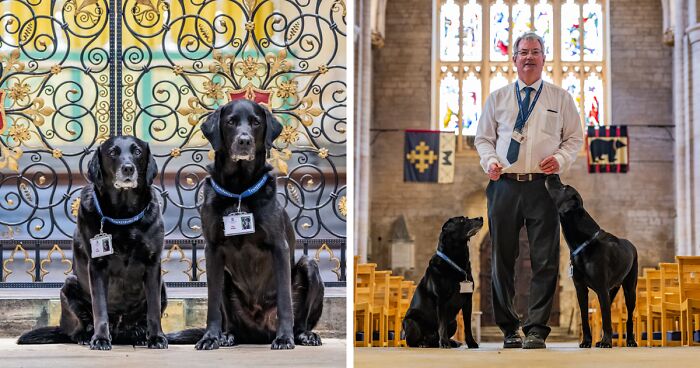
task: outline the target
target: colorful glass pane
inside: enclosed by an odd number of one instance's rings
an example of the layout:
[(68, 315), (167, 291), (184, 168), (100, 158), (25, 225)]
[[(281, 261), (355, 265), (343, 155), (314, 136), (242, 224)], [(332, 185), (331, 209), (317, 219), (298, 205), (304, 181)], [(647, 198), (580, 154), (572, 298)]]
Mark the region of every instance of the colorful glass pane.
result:
[(459, 61), (459, 8), (452, 0), (448, 0), (441, 8), (440, 15), (440, 59), (443, 61)]
[(576, 103), (577, 111), (581, 112), (580, 111), (581, 101), (581, 88), (580, 81), (577, 75), (570, 71), (563, 80), (562, 83), (562, 87), (569, 92), (574, 99)]
[(508, 6), (504, 4), (502, 0), (498, 0), (495, 4), (491, 5), (490, 15), (491, 14), (490, 28), (491, 36), (490, 60), (495, 61), (508, 61), (509, 49), (509, 33), (510, 29), (509, 20), (509, 13)]
[(579, 5), (574, 3), (573, 0), (567, 0), (567, 3), (562, 5), (561, 14), (561, 43), (562, 47), (561, 52), (561, 57), (562, 61), (580, 61), (580, 24), (579, 26), (580, 9)]
[(529, 4), (525, 4), (523, 0), (519, 0), (512, 8), (513, 24), (513, 39), (514, 41), (520, 36), (526, 32), (529, 32), (532, 28), (531, 13), (531, 9)]
[(469, 73), (468, 77), (463, 82), (463, 99), (462, 103), (463, 123), (463, 127), (462, 134), (467, 135), (475, 135), (478, 121), (481, 113), (481, 81), (473, 73)]
[(459, 82), (449, 71), (440, 82), (440, 129), (446, 131), (457, 131), (458, 127), (459, 101)]
[(470, 2), (464, 6), (463, 18), (464, 22), (463, 37), (463, 61), (481, 61), (482, 57), (482, 27), (481, 23), (482, 15), (482, 10), (481, 5), (476, 4), (475, 0), (470, 0)]
[(505, 86), (509, 83), (507, 78), (499, 71), (491, 77), (490, 86), (490, 93), (491, 93)]
[(605, 125), (603, 114), (604, 110), (603, 103), (603, 86), (601, 78), (595, 73), (591, 73), (584, 82), (585, 121), (587, 125)]
[(594, 0), (589, 0), (589, 2), (583, 5), (583, 9), (584, 41), (583, 45), (584, 51), (584, 61), (602, 61), (603, 55), (602, 51), (603, 47), (602, 28), (602, 8), (600, 4), (596, 4)]
[(534, 6), (534, 24), (535, 32), (544, 39), (545, 45), (546, 61), (553, 61), (553, 9), (551, 4), (547, 4), (545, 0), (540, 0), (542, 1)]

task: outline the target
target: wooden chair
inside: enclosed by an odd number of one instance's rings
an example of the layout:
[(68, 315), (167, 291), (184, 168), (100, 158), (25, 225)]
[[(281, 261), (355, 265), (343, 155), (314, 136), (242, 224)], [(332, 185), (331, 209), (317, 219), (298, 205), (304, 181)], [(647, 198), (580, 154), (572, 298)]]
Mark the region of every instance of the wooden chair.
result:
[(700, 333), (700, 257), (696, 256), (675, 256), (679, 266), (679, 281), (681, 305), (680, 305), (682, 333), (682, 344), (685, 346), (696, 346), (700, 344), (694, 337), (696, 330), (699, 335)]
[(661, 329), (660, 322), (653, 318), (652, 310), (656, 309), (660, 310), (661, 299), (661, 289), (660, 270), (654, 269), (649, 269), (646, 273), (647, 306), (647, 347), (657, 346), (661, 346), (661, 337), (658, 340), (654, 339), (654, 332), (660, 332)]
[[(635, 337), (639, 346), (646, 345), (647, 340), (645, 337), (650, 335), (647, 329), (647, 304), (646, 275), (646, 270), (643, 271), (643, 276), (638, 278), (636, 290), (636, 307), (634, 313), (634, 327)], [(646, 336), (643, 334), (646, 333)]]
[[(374, 293), (376, 264), (356, 264), (359, 257), (355, 257), (355, 261), (354, 274), (355, 278), (354, 299), (354, 333), (353, 337), (355, 346), (364, 347), (370, 346), (372, 334), (371, 326), (372, 316), (372, 306)], [(361, 330), (363, 339), (359, 342), (357, 337)]]
[(617, 344), (618, 347), (626, 347), (626, 324), (628, 317), (623, 291), (619, 290), (614, 301), (612, 301), (611, 308), (611, 318), (613, 334), (613, 345)]
[(394, 347), (398, 347), (400, 344), (401, 324), (402, 320), (401, 309), (401, 302), (403, 291), (403, 283), (404, 279), (403, 276), (390, 276), (389, 283), (389, 297), (387, 313), (388, 322), (387, 333), (388, 334), (387, 339), (390, 340), (390, 346)]
[(371, 314), (372, 318), (371, 320), (372, 346), (383, 347), (388, 346), (388, 320), (389, 298), (389, 284), (391, 271), (375, 271), (375, 278), (373, 298), (372, 297)]
[(660, 263), (661, 283), (661, 297), (662, 295), (660, 314), (661, 318), (662, 346), (681, 346), (681, 335), (676, 340), (675, 335), (679, 334), (682, 335), (680, 325), (681, 325), (680, 316), (680, 298), (679, 275), (679, 267), (677, 263)]
[[(594, 344), (602, 338), (602, 314), (600, 310), (597, 294), (589, 291), (589, 298), (588, 315), (589, 325), (591, 330), (592, 342)], [(582, 335), (582, 329), (581, 332)]]
[[(410, 306), (411, 301), (414, 293), (416, 289), (416, 284), (412, 281), (402, 281), (402, 297), (400, 301), (400, 319), (401, 324)], [(407, 346), (405, 339), (401, 337), (401, 325), (398, 329), (399, 339), (399, 346)], [(397, 331), (394, 332), (397, 333)]]

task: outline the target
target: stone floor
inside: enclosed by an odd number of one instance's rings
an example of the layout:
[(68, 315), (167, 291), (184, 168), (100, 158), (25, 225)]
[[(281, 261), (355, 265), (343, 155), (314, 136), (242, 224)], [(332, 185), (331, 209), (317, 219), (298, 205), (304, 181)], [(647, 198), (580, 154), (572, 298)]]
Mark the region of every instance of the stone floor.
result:
[(89, 367), (94, 368), (104, 368), (147, 367), (151, 368), (182, 367), (190, 368), (203, 367), (253, 367), (257, 368), (270, 367), (346, 367), (346, 342), (342, 339), (323, 339), (324, 345), (319, 347), (300, 347), (287, 351), (271, 351), (269, 345), (246, 345), (209, 351), (197, 351), (191, 346), (172, 346), (167, 350), (150, 350), (142, 347), (116, 346), (110, 351), (91, 351), (87, 347), (74, 344), (34, 345), (15, 345), (15, 339), (1, 338), (0, 343), (0, 368), (65, 368)]
[(502, 349), (502, 343), (483, 343), (479, 349), (471, 350), (463, 348), (449, 350), (433, 349), (385, 348), (354, 348), (354, 367), (399, 367), (403, 368), (420, 367), (515, 367), (519, 368), (530, 367), (546, 368), (563, 367), (569, 368), (584, 367), (644, 368), (651, 367), (699, 367), (700, 347), (639, 348), (579, 349), (575, 342), (548, 343), (548, 349), (542, 350)]

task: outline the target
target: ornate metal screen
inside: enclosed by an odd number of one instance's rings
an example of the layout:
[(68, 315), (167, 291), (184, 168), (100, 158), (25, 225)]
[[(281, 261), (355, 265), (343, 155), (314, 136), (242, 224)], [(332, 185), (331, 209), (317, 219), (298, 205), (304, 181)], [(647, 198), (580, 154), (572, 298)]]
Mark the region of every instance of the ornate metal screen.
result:
[(134, 135), (150, 143), (160, 169), (156, 184), (161, 194), (167, 241), (163, 265), (167, 281), (173, 275), (169, 263), (185, 264), (185, 282), (201, 281), (203, 248), (198, 210), (204, 168), (214, 156), (199, 127), (203, 116), (231, 98), (248, 98), (267, 103), (284, 127), (269, 161), (276, 168), (279, 200), (291, 216), (301, 252), (310, 253), (326, 265), (326, 282), (344, 283), (346, 195), (345, 176), (346, 109), (345, 52), (346, 12), (344, 0), (206, 0), (196, 1), (130, 0), (0, 1), (0, 238), (0, 261), (3, 265), (2, 282), (14, 282), (20, 273), (34, 281), (45, 281), (54, 265), (65, 272), (70, 255), (69, 243), (76, 221), (80, 190), (86, 183), (86, 164), (95, 147), (111, 135)]

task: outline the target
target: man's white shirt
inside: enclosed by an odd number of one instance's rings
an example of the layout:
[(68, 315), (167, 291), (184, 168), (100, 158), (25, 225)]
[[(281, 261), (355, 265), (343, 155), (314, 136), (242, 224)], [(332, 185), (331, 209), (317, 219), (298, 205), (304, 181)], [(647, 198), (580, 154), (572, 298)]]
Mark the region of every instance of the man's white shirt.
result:
[[(569, 170), (583, 144), (583, 133), (579, 114), (573, 99), (566, 90), (540, 79), (528, 87), (534, 88), (529, 98), (534, 101), (538, 88), (544, 83), (538, 100), (522, 131), (525, 140), (521, 144), (517, 161), (511, 165), (506, 158), (518, 113), (518, 101), (515, 95), (515, 82), (493, 92), (488, 97), (478, 124), (475, 140), (475, 145), (480, 156), (481, 167), (487, 172), (490, 164), (496, 162), (502, 164), (504, 173), (543, 173), (538, 164), (545, 158), (552, 155), (557, 159), (560, 167), (559, 173)], [(521, 99), (525, 98), (525, 83), (519, 80)]]

